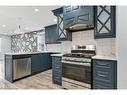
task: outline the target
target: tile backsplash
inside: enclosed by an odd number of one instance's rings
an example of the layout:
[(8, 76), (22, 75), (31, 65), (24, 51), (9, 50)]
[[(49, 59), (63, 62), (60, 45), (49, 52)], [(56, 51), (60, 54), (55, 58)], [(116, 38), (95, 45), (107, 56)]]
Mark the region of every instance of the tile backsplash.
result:
[(81, 45), (92, 44), (96, 45), (96, 53), (99, 55), (115, 55), (116, 50), (115, 45), (116, 41), (115, 43), (115, 38), (108, 38), (98, 39), (94, 39), (94, 30), (86, 30), (88, 31), (74, 32), (72, 35), (72, 45)]
[(61, 44), (47, 44), (46, 46), (46, 50), (49, 51), (61, 52)]
[[(72, 41), (62, 41), (61, 44), (47, 44), (46, 47), (44, 46), (45, 49), (43, 50), (51, 51), (60, 52), (64, 54), (67, 53), (71, 52), (71, 47), (74, 45), (84, 45), (91, 44), (96, 45), (96, 53), (99, 55), (112, 55), (116, 56), (116, 39), (114, 38), (97, 39), (94, 39), (94, 30), (86, 30), (88, 31), (84, 31), (74, 32), (72, 34)], [(32, 33), (27, 33), (23, 35), (13, 35), (11, 38), (11, 46), (12, 52), (31, 52), (38, 51), (38, 47), (37, 34), (40, 32), (30, 32)], [(41, 42), (39, 43), (45, 43), (45, 41)], [(45, 36), (42, 37), (45, 38)], [(43, 38), (42, 40), (44, 40)]]
[(64, 41), (60, 43), (62, 44), (56, 44), (58, 45), (54, 44), (48, 44), (47, 46), (47, 50), (53, 51), (56, 50), (54, 51), (59, 51), (63, 53), (66, 53), (71, 51), (71, 46), (74, 45), (83, 45), (92, 44), (96, 45), (96, 53), (99, 55), (114, 55), (115, 57), (116, 53), (116, 43), (115, 45), (116, 41), (115, 41), (116, 39), (115, 38), (111, 38), (99, 39), (94, 39), (94, 30), (86, 30), (88, 31), (84, 31), (74, 32), (72, 34), (72, 41)]

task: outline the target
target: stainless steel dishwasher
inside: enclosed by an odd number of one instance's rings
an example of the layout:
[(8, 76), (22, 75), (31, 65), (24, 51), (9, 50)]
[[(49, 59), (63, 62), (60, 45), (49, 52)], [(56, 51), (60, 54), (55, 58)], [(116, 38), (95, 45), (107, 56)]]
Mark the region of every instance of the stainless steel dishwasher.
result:
[(26, 57), (28, 58), (22, 58), (14, 59), (13, 62), (13, 80), (19, 79), (29, 75), (31, 75), (31, 57)]

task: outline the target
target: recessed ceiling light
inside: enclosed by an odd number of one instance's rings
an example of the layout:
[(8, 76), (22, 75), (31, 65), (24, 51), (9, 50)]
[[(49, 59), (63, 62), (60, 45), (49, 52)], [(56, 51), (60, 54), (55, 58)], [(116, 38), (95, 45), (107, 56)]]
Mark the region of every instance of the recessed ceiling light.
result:
[(2, 27), (6, 27), (6, 25), (2, 25)]
[(33, 10), (36, 12), (38, 12), (40, 10), (36, 8), (36, 9)]

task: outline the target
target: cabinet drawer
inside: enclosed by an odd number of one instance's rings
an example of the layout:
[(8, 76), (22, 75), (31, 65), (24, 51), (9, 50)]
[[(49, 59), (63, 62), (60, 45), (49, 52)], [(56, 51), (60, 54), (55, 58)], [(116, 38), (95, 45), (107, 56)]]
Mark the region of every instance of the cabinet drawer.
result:
[(93, 67), (99, 69), (97, 68), (104, 70), (111, 70), (113, 66), (112, 62), (113, 63), (112, 61), (99, 60), (93, 60)]
[(61, 76), (62, 75), (62, 71), (60, 70), (53, 70), (53, 75), (57, 76)]
[(59, 76), (54, 76), (54, 80), (60, 80), (63, 79)]
[(103, 83), (95, 81), (93, 81), (93, 89), (114, 89), (112, 84)]
[(62, 81), (60, 80), (53, 80), (54, 85), (55, 84), (62, 85)]
[(57, 60), (52, 60), (52, 66), (58, 68), (60, 68), (62, 66), (61, 61)]
[(55, 76), (54, 74), (53, 79), (53, 81), (57, 81), (62, 82), (62, 80), (61, 76)]
[(110, 71), (106, 71), (102, 70), (104, 71), (100, 70), (94, 70), (93, 75), (93, 80), (95, 80), (108, 83), (113, 83), (113, 79), (112, 72)]
[(52, 62), (54, 63), (58, 62), (57, 63), (61, 61), (61, 58), (57, 57), (52, 57)]
[(60, 64), (55, 64), (54, 69), (58, 69), (58, 70), (62, 69), (62, 65)]

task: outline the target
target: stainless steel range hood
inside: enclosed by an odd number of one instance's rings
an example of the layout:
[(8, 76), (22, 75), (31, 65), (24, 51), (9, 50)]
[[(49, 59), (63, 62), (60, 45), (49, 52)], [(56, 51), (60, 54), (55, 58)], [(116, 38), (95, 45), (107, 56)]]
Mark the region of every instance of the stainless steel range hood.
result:
[(94, 27), (94, 25), (92, 24), (81, 24), (80, 23), (72, 25), (64, 28), (67, 30), (72, 31), (77, 31), (84, 30), (93, 29)]

